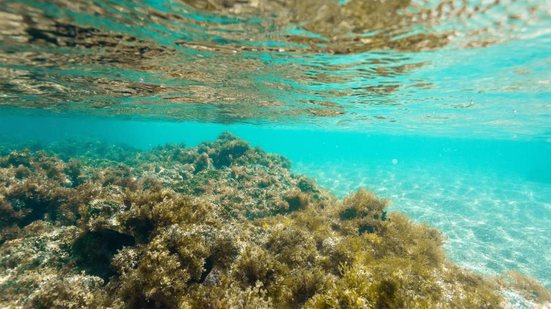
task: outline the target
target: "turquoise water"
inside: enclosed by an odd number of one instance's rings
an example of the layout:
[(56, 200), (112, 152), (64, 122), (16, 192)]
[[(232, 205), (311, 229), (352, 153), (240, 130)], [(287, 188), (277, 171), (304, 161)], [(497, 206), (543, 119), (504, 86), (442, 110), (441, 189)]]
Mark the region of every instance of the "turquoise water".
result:
[(460, 2), (412, 1), (369, 2), (353, 1), (106, 1), (62, 1), (6, 0), (0, 2), (0, 143), (6, 148), (71, 140), (99, 140), (145, 149), (173, 142), (193, 146), (229, 131), (253, 144), (291, 159), (293, 172), (311, 176), (321, 185), (340, 197), (363, 186), (392, 201), (392, 210), (402, 211), (418, 222), (426, 222), (444, 232), (448, 255), (462, 266), (492, 275), (511, 269), (533, 276), (551, 289), (551, 1), (472, 1)]
[(231, 125), (191, 122), (175, 122), (61, 115), (44, 112), (22, 112), (14, 109), (2, 113), (0, 127), (3, 141), (12, 143), (45, 144), (70, 140), (99, 140), (117, 144), (125, 144), (141, 149), (148, 149), (168, 143), (183, 143), (191, 147), (207, 140), (214, 140), (221, 132), (229, 131), (268, 151), (281, 154), (289, 158), (294, 172), (311, 176), (323, 187), (341, 197), (360, 187), (365, 187), (392, 201), (392, 210), (403, 211), (419, 222), (429, 223), (444, 232), (447, 238), (446, 247), (449, 256), (461, 265), (488, 274), (498, 274), (508, 270), (516, 270), (537, 278), (549, 288), (551, 284), (551, 163), (551, 144), (544, 140), (508, 140), (418, 135), (397, 135), (328, 130), (304, 125), (266, 126), (239, 124)]

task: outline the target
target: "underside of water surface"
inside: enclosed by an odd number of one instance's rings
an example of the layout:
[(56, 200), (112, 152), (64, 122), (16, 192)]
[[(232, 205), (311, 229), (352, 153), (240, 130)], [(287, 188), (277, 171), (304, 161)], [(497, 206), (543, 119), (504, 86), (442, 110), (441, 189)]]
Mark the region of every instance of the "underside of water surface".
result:
[(545, 308), (551, 305), (551, 8), (548, 0), (511, 1), (341, 0), (72, 0), (0, 0), (0, 307), (19, 308)]

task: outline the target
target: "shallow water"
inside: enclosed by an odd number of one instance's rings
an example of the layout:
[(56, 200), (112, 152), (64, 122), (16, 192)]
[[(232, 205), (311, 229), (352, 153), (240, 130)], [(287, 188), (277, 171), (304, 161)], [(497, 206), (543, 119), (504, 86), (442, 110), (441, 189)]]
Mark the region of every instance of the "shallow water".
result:
[(392, 210), (402, 211), (418, 222), (426, 222), (442, 231), (447, 239), (445, 250), (456, 263), (483, 273), (496, 274), (512, 269), (530, 275), (551, 289), (551, 41), (551, 1), (384, 1), (143, 1), (69, 1), (8, 0), (0, 2), (0, 146), (0, 150), (72, 140), (99, 140), (146, 150), (172, 142), (194, 146), (227, 130), (256, 146), (291, 159), (293, 172), (316, 178), (317, 183), (340, 197), (363, 186), (392, 201)]
[[(489, 274), (498, 274), (508, 270), (517, 270), (537, 278), (547, 286), (551, 286), (551, 240), (548, 236), (551, 232), (551, 146), (546, 140), (522, 141), (406, 135), (370, 134), (346, 131), (329, 131), (314, 127), (298, 126), (277, 127), (246, 125), (225, 125), (204, 123), (126, 120), (111, 118), (76, 116), (72, 117), (43, 112), (38, 114), (12, 110), (3, 114), (0, 131), (5, 132), (3, 140), (14, 139), (12, 143), (46, 144), (70, 140), (100, 140), (116, 144), (124, 144), (141, 149), (148, 149), (169, 143), (183, 143), (191, 147), (207, 140), (214, 140), (221, 132), (229, 131), (270, 152), (282, 154), (291, 160), (293, 172), (313, 177), (323, 187), (341, 197), (361, 187), (365, 187), (392, 201), (392, 210), (403, 211), (417, 221), (428, 223), (444, 232), (447, 238), (446, 249), (452, 259), (469, 268)], [(20, 128), (15, 132), (9, 132), (15, 127)]]

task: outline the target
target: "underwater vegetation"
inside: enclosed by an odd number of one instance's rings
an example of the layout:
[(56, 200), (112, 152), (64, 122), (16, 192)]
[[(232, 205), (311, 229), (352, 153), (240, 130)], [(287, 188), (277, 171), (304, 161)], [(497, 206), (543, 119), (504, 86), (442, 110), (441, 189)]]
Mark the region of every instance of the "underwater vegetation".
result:
[(0, 308), (425, 308), (501, 308), (509, 306), (513, 298), (523, 299), (524, 304), (543, 307), (551, 304), (551, 293), (534, 280), (513, 271), (498, 277), (486, 277), (460, 267), (448, 260), (442, 248), (444, 238), (440, 232), (426, 225), (414, 223), (401, 213), (387, 211), (388, 202), (362, 189), (339, 201), (309, 178), (290, 173), (290, 162), (281, 156), (269, 154), (227, 133), (212, 142), (205, 142), (196, 147), (169, 145), (145, 152), (119, 147), (90, 144), (86, 147), (71, 144), (0, 152), (0, 240)]

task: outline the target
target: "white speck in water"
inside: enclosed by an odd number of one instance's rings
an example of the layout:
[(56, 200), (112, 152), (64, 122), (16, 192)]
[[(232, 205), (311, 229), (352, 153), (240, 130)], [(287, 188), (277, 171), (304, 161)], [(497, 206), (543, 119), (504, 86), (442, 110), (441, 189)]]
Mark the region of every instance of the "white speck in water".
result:
[(397, 165), (398, 163), (398, 161), (395, 157), (393, 160), (392, 158), (392, 163), (393, 165)]

